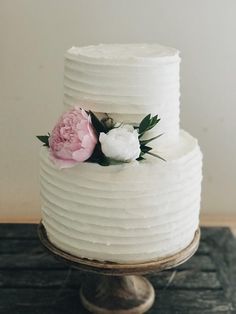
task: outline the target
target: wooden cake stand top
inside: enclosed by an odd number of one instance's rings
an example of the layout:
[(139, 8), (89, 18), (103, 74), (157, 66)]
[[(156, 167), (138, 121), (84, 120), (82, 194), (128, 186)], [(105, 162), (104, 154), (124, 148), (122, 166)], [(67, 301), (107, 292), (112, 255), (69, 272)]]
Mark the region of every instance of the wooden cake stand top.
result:
[(130, 275), (137, 274), (146, 274), (152, 272), (159, 272), (163, 270), (175, 267), (183, 263), (189, 259), (196, 251), (199, 245), (200, 235), (200, 229), (198, 228), (192, 241), (186, 248), (179, 252), (171, 256), (167, 257), (146, 262), (129, 264), (124, 264), (109, 262), (103, 262), (95, 260), (90, 260), (85, 258), (81, 258), (70, 254), (61, 250), (54, 245), (50, 242), (47, 236), (46, 231), (41, 221), (38, 227), (38, 233), (40, 240), (46, 249), (55, 256), (61, 260), (69, 264), (74, 267), (82, 270), (94, 272), (105, 275), (118, 276)]

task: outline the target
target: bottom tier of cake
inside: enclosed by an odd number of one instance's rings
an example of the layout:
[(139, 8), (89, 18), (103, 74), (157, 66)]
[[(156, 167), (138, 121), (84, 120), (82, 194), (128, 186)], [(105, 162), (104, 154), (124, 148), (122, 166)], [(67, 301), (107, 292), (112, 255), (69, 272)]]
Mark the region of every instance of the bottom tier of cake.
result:
[(145, 161), (110, 166), (106, 167), (90, 163), (82, 163), (69, 169), (58, 170), (50, 160), (48, 149), (44, 147), (41, 152), (41, 169), (40, 173), (43, 223), (50, 241), (59, 248), (76, 256), (103, 261), (108, 261), (122, 263), (137, 263), (161, 258), (175, 254), (189, 245), (199, 224), (200, 196), (202, 175), (202, 155), (196, 140), (185, 131), (181, 131), (179, 143), (160, 152), (161, 156), (166, 157), (166, 162), (150, 156)]

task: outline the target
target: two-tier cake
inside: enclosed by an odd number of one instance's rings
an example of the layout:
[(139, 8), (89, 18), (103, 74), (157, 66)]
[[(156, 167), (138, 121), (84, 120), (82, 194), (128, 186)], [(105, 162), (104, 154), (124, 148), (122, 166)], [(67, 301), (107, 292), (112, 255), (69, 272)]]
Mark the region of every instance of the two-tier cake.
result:
[(40, 172), (42, 205), (42, 221), (51, 242), (59, 248), (76, 256), (103, 261), (109, 261), (121, 263), (135, 263), (157, 259), (175, 254), (190, 244), (198, 227), (199, 217), (202, 171), (202, 155), (196, 139), (183, 130), (179, 130), (179, 69), (180, 59), (178, 50), (154, 44), (102, 44), (97, 46), (75, 47), (68, 50), (65, 56), (64, 89), (64, 104), (66, 110), (77, 104), (89, 113), (90, 109), (97, 117), (107, 116), (118, 122), (135, 126), (148, 114), (159, 115), (161, 121), (145, 135), (147, 139), (163, 132), (163, 135), (152, 142), (153, 150), (166, 161), (147, 154), (143, 160), (139, 159), (130, 162), (116, 163), (105, 166), (91, 162), (79, 162), (72, 167), (60, 169), (52, 160), (48, 146), (41, 149), (41, 168)]

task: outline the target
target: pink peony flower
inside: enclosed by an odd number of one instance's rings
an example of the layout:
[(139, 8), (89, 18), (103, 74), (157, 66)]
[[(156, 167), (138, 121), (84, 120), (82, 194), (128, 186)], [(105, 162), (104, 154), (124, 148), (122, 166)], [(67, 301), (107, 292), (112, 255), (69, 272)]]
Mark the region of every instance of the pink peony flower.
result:
[(95, 131), (92, 125), (91, 121), (91, 117), (82, 109), (76, 106), (74, 108), (67, 112), (63, 114), (54, 128), (49, 138), (50, 154), (52, 161), (60, 168), (68, 168), (80, 162), (87, 160), (92, 154), (96, 145), (98, 139)]

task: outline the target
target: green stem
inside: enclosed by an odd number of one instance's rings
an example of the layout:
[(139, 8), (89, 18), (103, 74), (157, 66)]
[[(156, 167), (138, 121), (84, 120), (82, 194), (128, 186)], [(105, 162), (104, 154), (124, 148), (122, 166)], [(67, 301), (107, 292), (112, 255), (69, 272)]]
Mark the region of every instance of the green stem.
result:
[(164, 161), (167, 161), (165, 159), (158, 155), (150, 152), (145, 152), (148, 154), (158, 158)]

